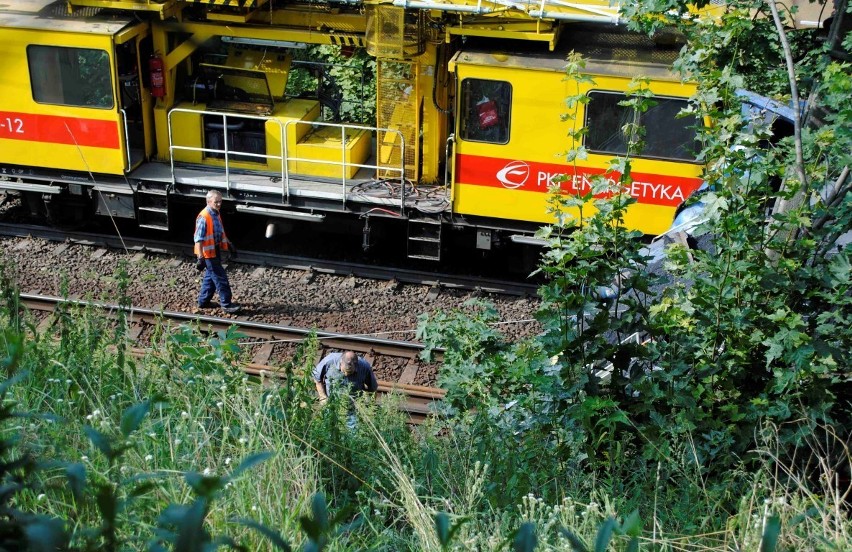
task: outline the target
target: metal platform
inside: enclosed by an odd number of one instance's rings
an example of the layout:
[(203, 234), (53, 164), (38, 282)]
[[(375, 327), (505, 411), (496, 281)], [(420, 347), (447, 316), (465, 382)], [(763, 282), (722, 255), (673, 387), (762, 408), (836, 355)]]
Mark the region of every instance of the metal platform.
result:
[(231, 171), (226, 177), (220, 167), (174, 167), (174, 181), (171, 166), (165, 163), (149, 162), (128, 174), (128, 178), (139, 183), (158, 183), (167, 188), (174, 183), (176, 193), (180, 193), (183, 188), (199, 188), (220, 190), (228, 197), (241, 197), (261, 195), (267, 198), (277, 198), (280, 205), (309, 205), (316, 206), (322, 203), (337, 204), (336, 210), (349, 207), (356, 211), (372, 207), (380, 207), (396, 211), (406, 207), (429, 213), (441, 213), (449, 210), (449, 199), (443, 186), (414, 186), (407, 182), (404, 187), (399, 181), (377, 179), (373, 177), (375, 171), (362, 168), (354, 178), (343, 180), (291, 175), (286, 185), (277, 173)]

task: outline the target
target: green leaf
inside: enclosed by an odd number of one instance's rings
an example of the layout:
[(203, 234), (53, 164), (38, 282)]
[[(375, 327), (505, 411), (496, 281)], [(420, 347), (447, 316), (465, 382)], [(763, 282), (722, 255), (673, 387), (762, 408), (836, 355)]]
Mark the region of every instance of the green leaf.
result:
[(115, 521), (117, 512), (117, 499), (109, 485), (100, 485), (97, 491), (96, 500), (101, 517), (110, 525), (113, 525)]
[(6, 351), (6, 356), (0, 359), (0, 371), (5, 374), (14, 374), (12, 378), (9, 378), (0, 385), (0, 395), (5, 395), (9, 388), (23, 378), (25, 374), (15, 374), (15, 372), (24, 354), (24, 341), (23, 334), (10, 330), (5, 332), (4, 339), (4, 343)]
[(314, 522), (316, 523), (320, 531), (324, 532), (328, 530), (329, 522), (327, 504), (323, 493), (315, 493), (311, 503), (311, 508)]
[(26, 536), (27, 550), (34, 552), (51, 552), (67, 549), (68, 537), (64, 529), (64, 524), (62, 520), (43, 516), (37, 516), (35, 521), (24, 525), (23, 529)]
[(331, 527), (336, 527), (335, 534), (340, 535), (344, 535), (353, 531), (360, 527), (364, 521), (362, 517), (357, 517), (349, 523), (341, 523), (342, 520), (350, 516), (353, 509), (352, 505), (348, 505), (336, 514), (333, 518), (330, 524)]
[[(16, 373), (16, 374), (0, 383), (0, 396), (5, 396), (10, 388), (29, 376), (29, 372), (27, 371)], [(8, 370), (11, 365), (4, 365), (0, 367), (1, 368)], [(10, 343), (6, 343), (5, 346), (10, 347), (14, 344)], [(8, 334), (5, 338), (9, 339)]]
[(196, 472), (188, 472), (184, 475), (184, 479), (197, 496), (212, 500), (214, 494), (223, 488), (227, 482), (227, 478), (218, 476), (205, 476)]
[(111, 461), (115, 454), (112, 447), (109, 437), (101, 433), (90, 426), (85, 426), (84, 431), (86, 435), (95, 447)]
[(848, 255), (844, 252), (833, 256), (828, 264), (828, 269), (826, 272), (826, 281), (832, 288), (849, 285), (850, 280), (850, 274), (852, 274), (852, 266)]
[(450, 520), (448, 515), (444, 512), (439, 512), (434, 518), (436, 530), (439, 542), (443, 548), (446, 548), (450, 541), (450, 537), (449, 533), (450, 527)]
[(120, 424), (120, 431), (126, 438), (133, 432), (137, 430), (142, 421), (149, 411), (150, 405), (150, 401), (143, 401), (128, 408), (123, 412)]
[(792, 527), (799, 524), (806, 520), (817, 517), (821, 514), (821, 510), (813, 505), (812, 507), (802, 513), (798, 514), (791, 519), (788, 526)]
[(321, 537), (322, 533), (320, 526), (311, 518), (307, 516), (301, 516), (299, 520), (303, 531), (310, 539), (314, 541), (318, 541)]
[(642, 524), (638, 510), (634, 510), (621, 525), (621, 533), (634, 537), (638, 537), (641, 533), (642, 529)]
[(465, 523), (469, 520), (465, 517), (459, 518), (455, 524), (451, 524), (450, 516), (444, 512), (441, 512), (435, 515), (435, 519), (436, 531), (442, 548), (448, 548), (454, 537), (464, 523)]
[(205, 549), (204, 544), (210, 541), (210, 537), (208, 533), (204, 528), (204, 522), (207, 512), (206, 502), (202, 499), (198, 499), (189, 507), (185, 508), (177, 526), (177, 535), (174, 544), (174, 550), (179, 550), (185, 552), (200, 552)]
[(273, 453), (269, 452), (259, 452), (251, 455), (244, 459), (240, 464), (228, 477), (230, 479), (236, 479), (240, 474), (249, 469), (273, 456)]
[(516, 552), (533, 552), (537, 545), (537, 539), (535, 531), (535, 524), (528, 522), (522, 524), (516, 532), (513, 542), (513, 550)]
[(286, 552), (291, 552), (292, 549), (290, 545), (279, 533), (268, 527), (254, 520), (246, 518), (236, 518), (231, 521), (253, 529), (272, 542), (273, 546), (278, 550)]
[(73, 495), (78, 505), (81, 505), (84, 498), (84, 493), (86, 485), (86, 469), (82, 464), (76, 463), (66, 465), (66, 477)]
[(767, 519), (761, 541), (759, 551), (762, 552), (773, 552), (776, 550), (777, 544), (781, 529), (781, 524), (780, 517), (776, 514), (774, 514)]
[(599, 529), (596, 537), (594, 551), (597, 552), (605, 552), (611, 539), (616, 523), (615, 519), (613, 517), (609, 517), (604, 522)]
[(249, 549), (236, 541), (233, 537), (226, 535), (219, 535), (212, 539), (209, 544), (203, 548), (203, 552), (212, 552), (222, 548), (227, 548), (241, 552), (249, 552)]

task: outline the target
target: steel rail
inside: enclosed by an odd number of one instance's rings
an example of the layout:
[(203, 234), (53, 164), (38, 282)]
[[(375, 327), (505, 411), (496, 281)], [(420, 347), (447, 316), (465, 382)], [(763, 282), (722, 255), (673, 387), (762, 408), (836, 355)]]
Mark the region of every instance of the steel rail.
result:
[[(129, 307), (103, 302), (61, 298), (22, 292), (19, 296), (22, 305), (31, 310), (54, 312), (59, 305), (66, 305), (103, 310), (111, 317), (122, 311), (130, 316), (129, 322), (144, 322), (153, 325), (165, 319), (196, 324), (202, 329), (217, 330), (236, 327), (243, 336), (270, 341), (300, 341), (314, 334), (324, 347), (351, 350), (363, 353), (378, 354), (397, 358), (415, 359), (423, 348), (422, 344), (355, 335), (319, 331), (274, 324), (269, 324), (243, 320), (134, 307)], [(377, 393), (381, 397), (393, 393), (401, 393), (407, 398), (400, 408), (408, 414), (412, 424), (422, 423), (429, 414), (431, 403), (441, 400), (445, 394), (443, 389), (380, 380)], [(261, 364), (249, 363), (242, 367), (243, 372), (256, 376), (266, 376), (284, 379), (286, 375), (278, 368)], [(443, 351), (437, 349), (435, 356), (437, 363), (443, 359)]]
[[(125, 312), (136, 320), (154, 324), (164, 319), (196, 324), (200, 327), (215, 330), (223, 330), (235, 326), (243, 336), (274, 341), (289, 340), (300, 341), (314, 334), (324, 347), (354, 350), (358, 352), (373, 352), (401, 358), (415, 359), (424, 348), (421, 343), (385, 339), (368, 336), (338, 333), (239, 319), (136, 307), (126, 307), (116, 304), (78, 299), (66, 299), (44, 295), (21, 293), (20, 297), (23, 305), (36, 310), (52, 310), (54, 305), (65, 304), (83, 307), (92, 307), (112, 313)], [(435, 350), (436, 361), (441, 362), (443, 355), (443, 350)]]
[[(536, 296), (537, 285), (474, 277), (387, 267), (379, 267), (357, 263), (351, 263), (303, 257), (240, 250), (239, 264), (267, 266), (341, 276), (351, 276), (447, 289), (453, 289), (500, 295), (523, 296)], [(106, 247), (137, 252), (144, 252), (187, 257), (192, 256), (192, 248), (188, 245), (165, 241), (123, 237), (101, 234), (65, 231), (41, 226), (0, 223), (0, 235), (10, 237), (30, 237), (90, 246)]]

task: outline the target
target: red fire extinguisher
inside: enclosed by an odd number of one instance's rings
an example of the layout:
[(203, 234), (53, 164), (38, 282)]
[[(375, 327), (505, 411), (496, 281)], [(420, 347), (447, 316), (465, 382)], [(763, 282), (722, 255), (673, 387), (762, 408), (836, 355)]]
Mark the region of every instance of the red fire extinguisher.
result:
[(153, 97), (164, 97), (166, 92), (165, 88), (164, 65), (162, 58), (154, 54), (149, 60), (148, 64), (150, 79), (151, 93)]

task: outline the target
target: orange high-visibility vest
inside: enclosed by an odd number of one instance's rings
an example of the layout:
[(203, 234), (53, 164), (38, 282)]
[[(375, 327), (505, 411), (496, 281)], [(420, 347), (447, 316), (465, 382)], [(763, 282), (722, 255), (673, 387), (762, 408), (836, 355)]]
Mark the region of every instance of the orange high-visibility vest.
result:
[[(205, 217), (205, 221), (206, 233), (204, 239), (200, 242), (196, 242), (194, 246), (194, 252), (197, 257), (210, 258), (215, 258), (217, 255), (217, 245), (215, 241), (213, 219), (209, 210), (205, 207), (199, 214), (197, 218)], [(222, 225), (222, 234), (219, 246), (222, 251), (229, 251), (229, 241)]]

